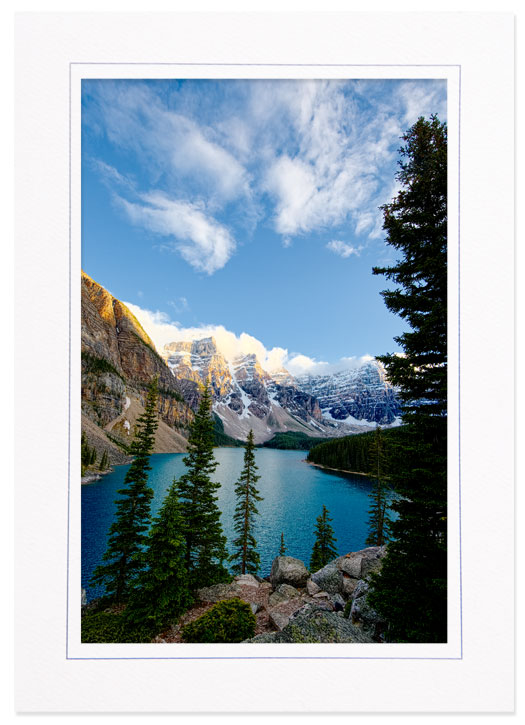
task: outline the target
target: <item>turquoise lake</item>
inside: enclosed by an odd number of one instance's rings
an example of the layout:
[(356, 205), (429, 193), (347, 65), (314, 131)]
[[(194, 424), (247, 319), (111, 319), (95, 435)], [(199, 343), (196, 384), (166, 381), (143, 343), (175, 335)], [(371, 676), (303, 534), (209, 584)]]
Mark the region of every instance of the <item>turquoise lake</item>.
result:
[[(261, 477), (257, 485), (264, 500), (258, 504), (259, 514), (255, 535), (261, 559), (260, 576), (268, 576), (274, 558), (279, 552), (281, 532), (285, 535), (286, 554), (302, 560), (308, 566), (315, 537), (314, 530), (316, 519), (321, 513), (323, 504), (328, 508), (337, 541), (336, 545), (339, 555), (364, 548), (367, 535), (367, 523), (372, 481), (362, 476), (335, 473), (314, 467), (305, 462), (306, 451), (286, 451), (262, 448), (256, 450), (256, 461)], [(106, 548), (108, 531), (114, 517), (116, 492), (122, 485), (128, 466), (117, 466), (114, 471), (96, 482), (82, 486), (82, 587), (86, 589), (88, 601), (103, 594), (103, 590), (89, 586), (89, 580), (94, 569), (100, 563)], [(217, 448), (214, 454), (219, 463), (214, 479), (221, 483), (218, 505), (222, 513), (222, 524), (229, 544), (234, 537), (233, 516), (235, 505), (234, 486), (242, 469), (244, 448)], [(157, 454), (152, 456), (149, 483), (154, 492), (152, 514), (156, 513), (174, 477), (178, 477), (186, 470), (183, 461), (184, 454)]]

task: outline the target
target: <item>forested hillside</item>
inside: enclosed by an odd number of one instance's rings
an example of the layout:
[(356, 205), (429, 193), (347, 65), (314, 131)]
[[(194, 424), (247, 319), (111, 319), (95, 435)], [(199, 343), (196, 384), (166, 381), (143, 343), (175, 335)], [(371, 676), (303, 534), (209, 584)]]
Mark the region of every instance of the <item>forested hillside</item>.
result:
[[(314, 463), (332, 468), (369, 474), (371, 467), (370, 447), (374, 436), (374, 430), (364, 433), (331, 440), (319, 444), (310, 449), (307, 458), (309, 462)], [(381, 433), (384, 437), (385, 445), (389, 448), (398, 441), (403, 434), (403, 426), (390, 429), (381, 429)]]

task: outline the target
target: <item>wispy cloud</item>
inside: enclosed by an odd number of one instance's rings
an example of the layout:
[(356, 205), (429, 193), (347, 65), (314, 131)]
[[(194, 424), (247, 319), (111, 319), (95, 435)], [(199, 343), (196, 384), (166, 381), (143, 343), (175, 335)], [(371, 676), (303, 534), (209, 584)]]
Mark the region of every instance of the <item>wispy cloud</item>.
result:
[[(120, 170), (98, 161), (98, 169), (106, 184), (115, 187), (128, 205), (129, 218), (158, 233), (174, 237), (176, 248), (195, 269), (211, 274), (225, 265), (235, 249), (231, 228), (250, 234), (260, 222), (272, 225), (287, 247), (301, 235), (329, 232), (336, 237), (349, 227), (362, 245), (382, 237), (382, 215), (378, 207), (389, 201), (402, 132), (420, 116), (436, 112), (446, 119), (446, 83), (421, 80), (396, 81), (290, 80), (225, 81), (190, 81), (174, 88), (166, 82), (89, 81), (89, 101), (85, 119), (95, 133), (102, 133), (119, 150), (133, 155), (141, 170), (141, 178), (136, 183)], [(148, 200), (132, 198), (139, 188), (145, 191)], [(334, 252), (348, 256), (357, 252), (333, 248)]]
[(153, 232), (167, 237), (171, 240), (171, 244), (189, 264), (197, 270), (211, 275), (225, 265), (235, 251), (236, 243), (228, 229), (220, 224), (197, 205), (182, 201), (169, 199), (159, 191), (142, 195), (140, 202), (132, 202), (120, 197), (120, 203), (132, 222)]
[(354, 247), (340, 240), (331, 240), (326, 246), (329, 250), (342, 257), (343, 258), (347, 258), (354, 255), (358, 257), (363, 247)]

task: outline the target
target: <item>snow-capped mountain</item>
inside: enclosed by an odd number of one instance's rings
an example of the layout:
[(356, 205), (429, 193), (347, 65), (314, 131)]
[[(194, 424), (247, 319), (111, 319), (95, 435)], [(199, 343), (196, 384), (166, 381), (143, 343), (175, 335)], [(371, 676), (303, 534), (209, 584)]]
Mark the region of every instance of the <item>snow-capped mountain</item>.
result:
[(218, 349), (213, 337), (186, 342), (176, 342), (165, 345), (163, 355), (168, 366), (184, 387), (184, 380), (210, 384), (213, 400), (213, 410), (223, 422), (225, 432), (236, 438), (244, 439), (251, 428), (254, 432), (256, 442), (261, 442), (270, 438), (278, 431), (297, 431), (312, 435), (334, 435), (334, 423), (324, 419), (316, 399), (305, 391), (287, 383), (293, 379), (287, 371), (280, 371), (276, 380), (262, 368), (254, 354), (245, 354), (228, 361)]
[(383, 366), (376, 361), (372, 361), (355, 370), (322, 376), (302, 376), (296, 379), (284, 368), (269, 373), (263, 369), (254, 354), (245, 354), (230, 360), (220, 351), (214, 338), (209, 338), (184, 342), (174, 342), (164, 346), (163, 357), (184, 391), (186, 380), (188, 387), (207, 382), (211, 387), (214, 411), (223, 422), (225, 432), (236, 438), (244, 439), (251, 428), (254, 432), (255, 440), (261, 442), (270, 438), (277, 432), (290, 431), (303, 432), (313, 436), (338, 436), (362, 430), (362, 425), (393, 424), (400, 412), (394, 388), (387, 382)]
[(296, 386), (301, 390), (313, 396), (318, 400), (325, 420), (357, 425), (390, 425), (399, 422), (400, 407), (395, 388), (388, 382), (384, 366), (378, 360), (371, 360), (352, 370), (346, 370), (329, 375), (301, 376), (295, 379)]

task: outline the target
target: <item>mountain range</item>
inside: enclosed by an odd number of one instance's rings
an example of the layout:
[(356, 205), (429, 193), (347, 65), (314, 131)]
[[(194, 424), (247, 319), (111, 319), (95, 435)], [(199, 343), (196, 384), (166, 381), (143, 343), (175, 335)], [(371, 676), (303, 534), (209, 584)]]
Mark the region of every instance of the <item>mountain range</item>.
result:
[(132, 437), (135, 421), (142, 411), (148, 382), (156, 374), (159, 379), (159, 425), (155, 447), (156, 452), (184, 451), (186, 447), (187, 430), (199, 401), (202, 384), (210, 385), (218, 429), (235, 439), (244, 440), (251, 428), (258, 443), (268, 440), (277, 432), (301, 432), (314, 437), (334, 437), (363, 431), (366, 426), (399, 424), (400, 407), (396, 391), (388, 381), (382, 363), (371, 360), (354, 369), (323, 375), (294, 377), (285, 369), (265, 371), (254, 354), (244, 354), (228, 360), (213, 337), (168, 343), (160, 352), (129, 308), (82, 272), (82, 311), (81, 334), (82, 358), (82, 429), (89, 441), (98, 451), (107, 450), (112, 464), (125, 460), (125, 449)]

